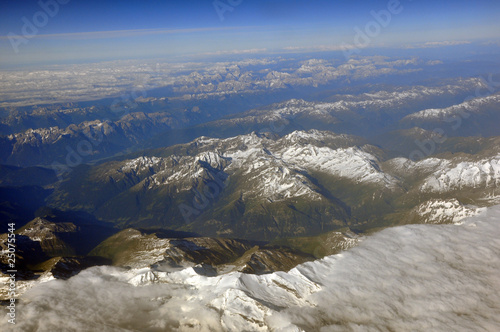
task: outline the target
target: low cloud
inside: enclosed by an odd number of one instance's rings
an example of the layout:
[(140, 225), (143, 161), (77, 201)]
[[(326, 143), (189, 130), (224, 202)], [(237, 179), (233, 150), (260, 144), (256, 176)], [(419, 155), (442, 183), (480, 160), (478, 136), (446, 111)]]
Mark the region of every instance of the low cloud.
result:
[[(152, 273), (147, 269), (135, 271), (107, 267), (91, 268), (66, 281), (53, 281), (38, 285), (24, 295), (18, 308), (17, 331), (90, 330), (115, 331), (131, 330), (150, 331), (174, 331), (271, 330), (278, 331), (304, 330), (345, 331), (479, 331), (500, 331), (500, 229), (500, 205), (459, 225), (412, 225), (387, 229), (367, 238), (359, 246), (341, 254), (301, 265), (287, 273), (283, 272), (260, 276), (233, 273), (216, 277), (199, 276), (191, 269), (173, 273)], [(8, 326), (5, 318), (0, 324), (0, 330), (5, 331)]]
[(264, 53), (268, 50), (265, 48), (255, 48), (253, 49), (235, 50), (231, 50), (212, 52), (204, 53), (201, 55), (210, 55), (208, 56), (217, 55), (229, 55), (248, 54)]
[(288, 321), (307, 330), (323, 327), (327, 331), (431, 331), (487, 331), (500, 330), (500, 318), (498, 314), (500, 307), (500, 226), (500, 207), (494, 207), (485, 214), (470, 220), (461, 226), (416, 225), (388, 229), (372, 237), (359, 246), (341, 255), (328, 257), (324, 261), (325, 268), (315, 274), (320, 276), (319, 281), (324, 289), (310, 297), (315, 306), (288, 309), (271, 317), (280, 321)]
[(411, 45), (407, 45), (405, 48), (409, 49), (422, 48), (435, 48), (440, 47), (453, 46), (469, 44), (472, 42), (468, 41), (435, 41), (433, 42), (429, 42)]
[[(350, 49), (359, 48), (353, 45), (316, 45), (314, 46), (292, 46), (284, 47), (283, 50), (286, 51), (302, 52), (333, 51), (342, 51), (348, 49)], [(365, 48), (363, 47), (358, 47), (361, 48)]]
[[(242, 29), (239, 27), (205, 27), (201, 28), (177, 29), (141, 29), (119, 30), (98, 31), (84, 32), (61, 33), (53, 34), (38, 34), (30, 38), (45, 39), (77, 40), (94, 39), (121, 38), (128, 37), (132, 37), (152, 35), (173, 34), (180, 34), (211, 31), (232, 30)], [(8, 39), (9, 37), (5, 35), (0, 35), (0, 39)]]

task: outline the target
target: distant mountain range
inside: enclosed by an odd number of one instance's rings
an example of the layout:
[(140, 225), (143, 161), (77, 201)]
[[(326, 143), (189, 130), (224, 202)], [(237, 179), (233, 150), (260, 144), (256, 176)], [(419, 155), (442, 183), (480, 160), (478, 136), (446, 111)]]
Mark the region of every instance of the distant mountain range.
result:
[[(477, 135), (484, 128), (483, 135), (500, 135), (494, 124), (497, 119), (494, 111), (499, 103), (497, 96), (480, 97), (462, 104), (455, 104), (473, 95), (475, 90), (485, 86), (480, 79), (467, 79), (435, 87), (416, 86), (408, 88), (399, 88), (355, 95), (330, 96), (335, 102), (310, 102), (295, 99), (213, 121), (209, 117), (220, 117), (231, 113), (213, 110), (218, 103), (214, 100), (201, 110), (197, 105), (191, 109), (156, 112), (147, 111), (173, 107), (160, 100), (156, 106), (144, 106), (145, 112), (130, 113), (117, 120), (108, 120), (113, 112), (108, 108), (85, 108), (80, 115), (80, 108), (73, 109), (65, 116), (61, 110), (40, 109), (36, 115), (22, 115), (3, 119), (6, 128), (29, 129), (0, 137), (0, 161), (6, 165), (27, 166), (71, 164), (78, 160), (89, 162), (109, 157), (128, 150), (136, 150), (188, 142), (200, 136), (207, 136), (224, 138), (248, 133), (270, 131), (282, 135), (297, 130), (317, 129), (352, 134), (369, 138), (392, 130), (405, 129), (416, 126), (431, 130), (443, 128), (443, 134), (450, 136), (460, 136)], [(438, 105), (445, 107), (446, 112), (453, 110), (472, 119), (466, 123), (455, 115), (444, 120), (424, 109)], [(95, 120), (79, 122), (60, 127), (84, 117)], [(473, 113), (463, 113), (463, 107), (474, 109)], [(154, 103), (149, 100), (138, 105)], [(195, 126), (189, 126), (200, 122), (206, 122)], [(45, 127), (48, 122), (51, 126)]]

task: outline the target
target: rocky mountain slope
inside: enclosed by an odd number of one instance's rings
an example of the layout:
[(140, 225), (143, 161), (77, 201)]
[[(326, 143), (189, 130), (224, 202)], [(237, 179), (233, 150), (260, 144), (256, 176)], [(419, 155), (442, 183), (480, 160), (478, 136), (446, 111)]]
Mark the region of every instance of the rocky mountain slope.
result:
[(150, 114), (136, 113), (126, 115), (117, 121), (104, 121), (98, 120), (81, 122), (77, 125), (72, 124), (65, 128), (54, 127), (34, 129), (29, 129), (24, 132), (13, 134), (3, 137), (0, 143), (0, 151), (2, 151), (1, 162), (7, 164), (24, 166), (41, 165), (52, 165), (56, 162), (61, 165), (72, 164), (78, 164), (84, 161), (102, 158), (122, 151), (156, 133), (162, 132), (174, 126), (176, 122), (168, 113), (156, 113)]
[[(16, 252), (17, 268), (20, 270), (36, 270), (36, 266), (51, 258), (60, 257), (83, 256), (87, 255), (91, 249), (116, 231), (109, 227), (99, 225), (82, 223), (78, 220), (72, 221), (67, 219), (63, 220), (53, 216), (48, 216), (44, 217), (38, 217), (16, 230)], [(2, 251), (7, 251), (7, 234), (1, 234), (2, 243), (0, 244)], [(1, 264), (7, 264), (7, 257), (3, 254)]]
[(499, 152), (492, 142), (474, 154), (461, 153), (436, 155), (416, 162), (404, 157), (391, 158), (391, 155), (355, 136), (340, 135), (324, 131), (296, 131), (284, 136), (254, 133), (225, 139), (201, 137), (187, 144), (149, 151), (138, 157), (105, 163), (92, 167), (80, 167), (58, 186), (48, 201), (55, 207), (84, 210), (102, 219), (124, 227), (130, 226), (175, 228), (195, 232), (202, 235), (265, 240), (290, 237), (313, 235), (346, 227), (359, 231), (382, 227), (395, 221), (419, 206), (433, 200), (456, 199), (459, 205), (485, 206), (497, 198), (500, 175), (497, 164)]
[(270, 246), (262, 242), (217, 238), (197, 237), (173, 238), (161, 231), (153, 232), (147, 232), (134, 229), (126, 229), (100, 243), (90, 254), (96, 256), (107, 258), (111, 260), (113, 265), (134, 268), (152, 267), (164, 271), (173, 271), (189, 267), (193, 267), (202, 274), (213, 275), (235, 271), (260, 274), (283, 270), (288, 270), (305, 261), (311, 260), (315, 257), (287, 247)]
[[(181, 227), (210, 236), (219, 235), (260, 239), (271, 239), (277, 237), (308, 235), (346, 226), (352, 219), (351, 210), (315, 177), (315, 173), (337, 180), (345, 186), (357, 186), (357, 190), (370, 187), (379, 191), (379, 196), (390, 195), (399, 188), (398, 180), (382, 171), (379, 163), (383, 152), (372, 146), (355, 144), (363, 142), (360, 138), (312, 130), (308, 132), (294, 132), (281, 138), (274, 136), (251, 134), (225, 139), (200, 138), (188, 144), (154, 151), (137, 158), (106, 163), (92, 168), (87, 167), (75, 172), (52, 195), (50, 204), (75, 209), (85, 209), (99, 217), (123, 225)], [(137, 204), (147, 200), (149, 205)], [(97, 187), (90, 183), (101, 183)], [(74, 190), (77, 186), (85, 190)], [(84, 196), (78, 192), (87, 192)]]

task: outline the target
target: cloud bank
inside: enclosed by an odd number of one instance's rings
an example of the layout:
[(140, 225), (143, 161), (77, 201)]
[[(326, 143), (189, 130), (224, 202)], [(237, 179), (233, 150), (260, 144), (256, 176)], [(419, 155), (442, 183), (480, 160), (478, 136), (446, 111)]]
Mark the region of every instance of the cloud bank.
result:
[[(109, 267), (91, 268), (66, 281), (57, 280), (37, 285), (24, 295), (18, 309), (18, 323), (13, 330), (24, 331), (73, 331), (90, 330), (113, 331), (249, 331), (500, 331), (500, 205), (459, 225), (412, 225), (387, 229), (364, 240), (359, 246), (341, 254), (303, 264), (287, 273), (281, 272), (260, 276), (232, 273), (215, 277), (204, 277), (192, 268), (170, 273), (153, 271), (148, 268), (137, 270), (126, 270)], [(7, 331), (12, 328), (5, 319), (0, 322), (0, 330)]]
[(471, 44), (471, 41), (464, 40), (462, 41), (437, 41), (421, 43), (411, 45), (407, 45), (406, 48), (410, 49), (419, 48), (429, 48), (444, 47), (462, 45)]

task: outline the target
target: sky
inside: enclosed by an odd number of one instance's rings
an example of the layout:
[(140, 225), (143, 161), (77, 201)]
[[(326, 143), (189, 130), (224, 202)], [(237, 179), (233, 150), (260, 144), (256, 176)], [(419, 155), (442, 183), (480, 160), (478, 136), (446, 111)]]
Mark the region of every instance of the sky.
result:
[(186, 56), (240, 53), (244, 54), (306, 50), (335, 50), (341, 47), (405, 47), (409, 45), (431, 43), (452, 43), (476, 40), (500, 40), (500, 23), (497, 18), (500, 11), (500, 2), (495, 0), (468, 1), (464, 0), (445, 1), (411, 0), (370, 1), (322, 0), (218, 0), (146, 1), (50, 0), (30, 1), (0, 0), (0, 68), (12, 65), (47, 63), (71, 63), (119, 59), (169, 57), (181, 59)]

